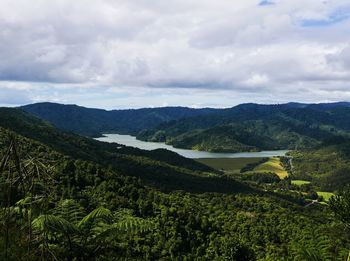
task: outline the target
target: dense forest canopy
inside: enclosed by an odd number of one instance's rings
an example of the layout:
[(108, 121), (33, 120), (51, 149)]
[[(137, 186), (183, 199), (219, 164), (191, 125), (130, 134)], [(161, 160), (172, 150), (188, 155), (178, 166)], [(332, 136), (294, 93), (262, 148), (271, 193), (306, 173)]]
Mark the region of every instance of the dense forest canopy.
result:
[(87, 108), (75, 105), (66, 105), (51, 103), (38, 103), (20, 107), (24, 110), (43, 119), (51, 122), (57, 127), (80, 134), (90, 136), (99, 136), (103, 133), (110, 132), (114, 132), (132, 134), (136, 135), (141, 130), (155, 127), (161, 123), (188, 117), (211, 113), (217, 110), (213, 109), (194, 109), (183, 107), (147, 108), (143, 109), (117, 110), (108, 111), (100, 109), (95, 109)]
[(286, 105), (262, 105), (248, 104), (227, 109), (217, 113), (182, 119), (175, 121), (164, 123), (153, 129), (146, 129), (138, 134), (138, 139), (149, 141), (162, 141), (180, 148), (194, 149), (219, 152), (232, 152), (265, 150), (311, 148), (331, 138), (340, 136), (349, 137), (350, 125), (350, 108), (346, 105), (340, 104), (332, 106), (321, 105), (297, 106), (285, 104)]

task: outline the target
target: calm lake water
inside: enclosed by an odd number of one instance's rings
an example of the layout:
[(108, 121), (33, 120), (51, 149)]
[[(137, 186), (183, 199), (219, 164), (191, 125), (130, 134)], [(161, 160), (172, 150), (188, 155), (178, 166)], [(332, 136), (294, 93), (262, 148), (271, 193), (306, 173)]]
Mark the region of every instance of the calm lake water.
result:
[(177, 153), (185, 157), (190, 158), (247, 158), (264, 157), (283, 156), (289, 151), (287, 150), (264, 151), (258, 152), (231, 153), (215, 153), (211, 152), (197, 151), (182, 149), (175, 148), (170, 145), (167, 145), (163, 143), (149, 142), (142, 141), (138, 140), (134, 137), (129, 135), (109, 134), (104, 134), (104, 137), (96, 138), (96, 140), (113, 143), (113, 142), (145, 150), (166, 149)]

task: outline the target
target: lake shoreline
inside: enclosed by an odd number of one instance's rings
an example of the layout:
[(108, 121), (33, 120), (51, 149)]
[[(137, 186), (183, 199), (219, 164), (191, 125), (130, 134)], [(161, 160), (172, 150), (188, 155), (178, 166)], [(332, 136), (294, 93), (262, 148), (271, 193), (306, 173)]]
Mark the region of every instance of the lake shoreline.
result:
[(257, 157), (261, 158), (265, 157), (284, 156), (290, 150), (274, 150), (270, 151), (250, 152), (214, 152), (198, 151), (186, 149), (176, 148), (171, 145), (166, 144), (161, 142), (150, 142), (138, 140), (135, 136), (120, 134), (106, 134), (104, 133), (102, 137), (94, 138), (99, 141), (108, 142), (112, 143), (112, 142), (127, 146), (134, 147), (145, 150), (166, 149), (178, 153), (178, 154), (187, 158), (197, 159), (202, 158), (252, 158)]

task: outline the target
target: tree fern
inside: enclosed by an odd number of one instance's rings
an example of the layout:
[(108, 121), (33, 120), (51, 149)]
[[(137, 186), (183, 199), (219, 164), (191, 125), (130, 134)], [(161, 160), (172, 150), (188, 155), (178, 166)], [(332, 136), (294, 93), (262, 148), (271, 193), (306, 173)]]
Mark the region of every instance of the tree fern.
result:
[(55, 215), (59, 216), (72, 223), (78, 225), (78, 223), (82, 220), (85, 215), (85, 211), (84, 210), (77, 202), (72, 199), (64, 199), (66, 200), (61, 200), (57, 205), (53, 212)]
[(78, 223), (78, 227), (83, 228), (87, 226), (91, 226), (91, 224), (96, 223), (102, 221), (106, 223), (111, 223), (113, 219), (113, 217), (110, 210), (107, 209), (103, 207), (99, 207), (87, 215)]
[(340, 220), (346, 225), (350, 228), (350, 186), (347, 186), (346, 188), (337, 195), (330, 198), (329, 203), (329, 205), (331, 209), (339, 220)]
[(32, 224), (33, 228), (34, 229), (40, 232), (62, 232), (66, 234), (70, 233), (71, 234), (78, 233), (79, 231), (76, 226), (63, 218), (55, 215), (41, 215), (39, 216), (33, 220)]
[(299, 241), (299, 242), (295, 243), (295, 259), (297, 260), (314, 261), (333, 260), (334, 258), (331, 251), (331, 243), (328, 237), (323, 235), (323, 233), (318, 234), (317, 231), (311, 230), (307, 230)]
[(126, 235), (131, 235), (133, 234), (146, 232), (151, 230), (154, 228), (154, 224), (150, 221), (141, 218), (129, 216), (110, 225), (105, 226), (101, 226), (93, 230), (98, 233), (98, 237), (101, 238), (105, 238), (109, 236), (113, 236), (115, 237), (121, 234)]

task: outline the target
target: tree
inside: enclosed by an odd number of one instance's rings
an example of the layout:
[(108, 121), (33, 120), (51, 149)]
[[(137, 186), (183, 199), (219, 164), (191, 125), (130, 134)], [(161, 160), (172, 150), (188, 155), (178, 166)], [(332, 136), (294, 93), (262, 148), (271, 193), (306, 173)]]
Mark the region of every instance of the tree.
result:
[[(337, 195), (330, 198), (329, 203), (329, 205), (331, 209), (334, 213), (336, 217), (346, 225), (347, 229), (349, 229), (350, 227), (350, 186), (348, 185)], [(348, 261), (350, 261), (350, 250), (349, 252), (347, 260)]]
[(334, 213), (336, 217), (340, 220), (348, 227), (350, 227), (350, 186), (347, 186), (337, 195), (330, 198), (329, 203), (329, 205), (331, 209)]

